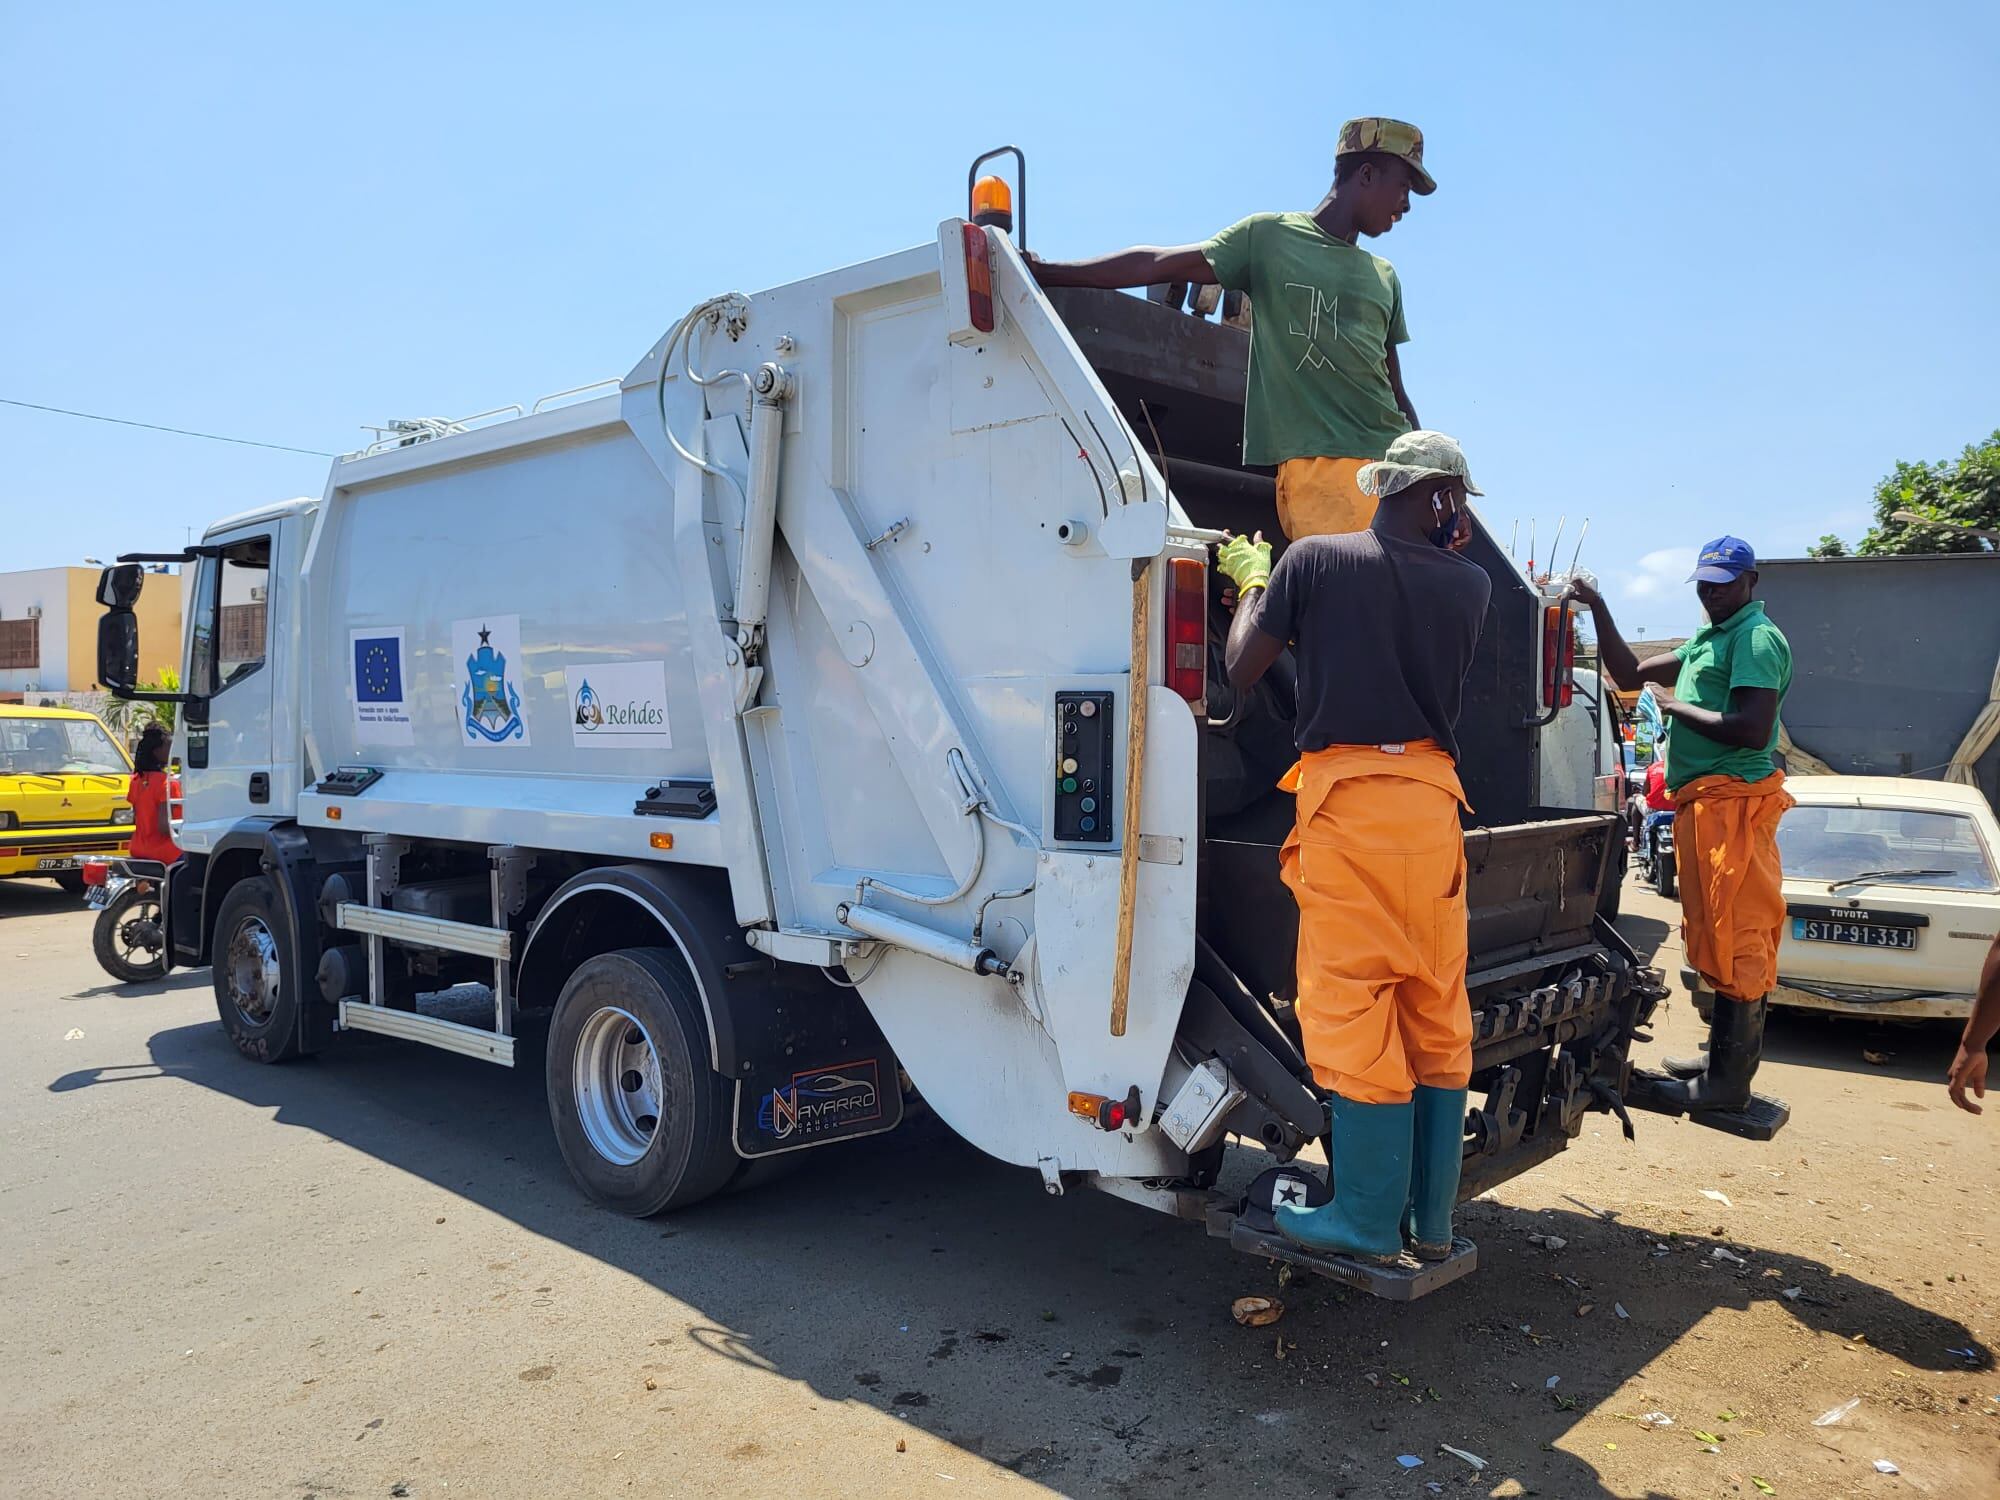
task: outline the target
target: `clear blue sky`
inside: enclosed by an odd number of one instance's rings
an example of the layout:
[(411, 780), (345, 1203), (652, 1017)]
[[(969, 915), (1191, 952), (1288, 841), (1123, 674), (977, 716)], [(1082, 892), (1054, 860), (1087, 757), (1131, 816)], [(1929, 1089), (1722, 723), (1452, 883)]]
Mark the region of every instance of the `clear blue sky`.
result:
[[(1725, 529), (1789, 556), (1827, 529), (1859, 533), (1873, 482), (1899, 458), (1942, 458), (2000, 425), (1999, 9), (1989, 4), (1582, 6), (603, 5), (51, 6), (8, 0), (0, 10), (0, 396), (330, 451), (355, 446), (362, 423), (415, 414), (461, 415), (624, 371), (698, 295), (786, 281), (922, 240), (959, 204), (966, 160), (979, 148), (1014, 139), (1030, 152), (1034, 246), (1056, 256), (1197, 239), (1254, 210), (1312, 207), (1329, 179), (1334, 128), (1347, 114), (1389, 113), (1421, 124), (1440, 189), (1374, 247), (1399, 265), (1413, 336), (1403, 367), (1422, 418), (1464, 440), (1493, 525), (1592, 521), (1585, 553), (1628, 623), (1662, 635), (1690, 622), (1684, 550)], [(170, 543), (222, 513), (323, 487), (327, 463), (0, 407), (0, 568), (47, 565)]]

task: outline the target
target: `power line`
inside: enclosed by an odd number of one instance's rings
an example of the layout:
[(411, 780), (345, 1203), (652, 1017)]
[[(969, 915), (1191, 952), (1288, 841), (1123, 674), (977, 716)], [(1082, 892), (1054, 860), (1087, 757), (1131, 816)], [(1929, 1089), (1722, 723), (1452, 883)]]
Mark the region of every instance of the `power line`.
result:
[(239, 445), (327, 458), (336, 457), (332, 453), (261, 442), (55, 407), (0, 397), (0, 404), (90, 420)]

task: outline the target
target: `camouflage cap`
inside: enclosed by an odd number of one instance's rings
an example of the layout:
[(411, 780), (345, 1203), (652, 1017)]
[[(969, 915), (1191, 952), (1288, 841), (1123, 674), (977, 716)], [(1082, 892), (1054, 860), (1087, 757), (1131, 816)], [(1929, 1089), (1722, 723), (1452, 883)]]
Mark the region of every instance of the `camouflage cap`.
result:
[(1364, 493), (1384, 499), (1426, 478), (1442, 477), (1462, 479), (1469, 494), (1484, 494), (1471, 480), (1467, 461), (1457, 440), (1439, 432), (1419, 429), (1404, 433), (1391, 442), (1383, 459), (1363, 466), (1357, 473), (1357, 485)]
[(1384, 117), (1361, 117), (1346, 121), (1340, 128), (1337, 139), (1336, 157), (1363, 152), (1378, 152), (1401, 158), (1411, 170), (1413, 190), (1421, 196), (1435, 192), (1436, 182), (1423, 165), (1423, 134), (1418, 128), (1408, 123)]

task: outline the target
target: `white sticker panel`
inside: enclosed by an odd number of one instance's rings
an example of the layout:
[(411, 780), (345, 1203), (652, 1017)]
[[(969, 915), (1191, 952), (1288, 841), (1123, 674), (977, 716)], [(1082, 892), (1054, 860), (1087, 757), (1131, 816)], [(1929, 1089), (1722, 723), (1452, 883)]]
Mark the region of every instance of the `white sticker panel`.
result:
[(453, 683), (460, 742), (468, 747), (527, 746), (530, 742), (521, 696), (524, 666), (520, 644), (519, 615), (493, 615), (453, 621), (452, 632)]
[(400, 626), (350, 630), (350, 697), (353, 708), (357, 745), (412, 745), (413, 733), (407, 698), (407, 664), (404, 627)]
[(667, 750), (673, 746), (668, 711), (666, 662), (658, 660), (591, 663), (565, 667), (566, 695), (574, 743), (578, 748)]

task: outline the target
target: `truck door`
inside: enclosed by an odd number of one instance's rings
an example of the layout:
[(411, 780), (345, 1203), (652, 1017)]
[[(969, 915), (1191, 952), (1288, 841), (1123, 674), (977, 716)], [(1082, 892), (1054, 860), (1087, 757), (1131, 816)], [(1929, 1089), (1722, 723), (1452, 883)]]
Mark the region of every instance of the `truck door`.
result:
[(206, 703), (189, 705), (184, 754), (185, 846), (200, 852), (238, 820), (270, 810), (272, 789), (274, 674), (269, 668), (271, 625), (271, 563), (277, 530), (274, 523), (253, 533), (210, 540), (216, 552), (201, 558), (191, 597), (184, 691), (206, 697)]

